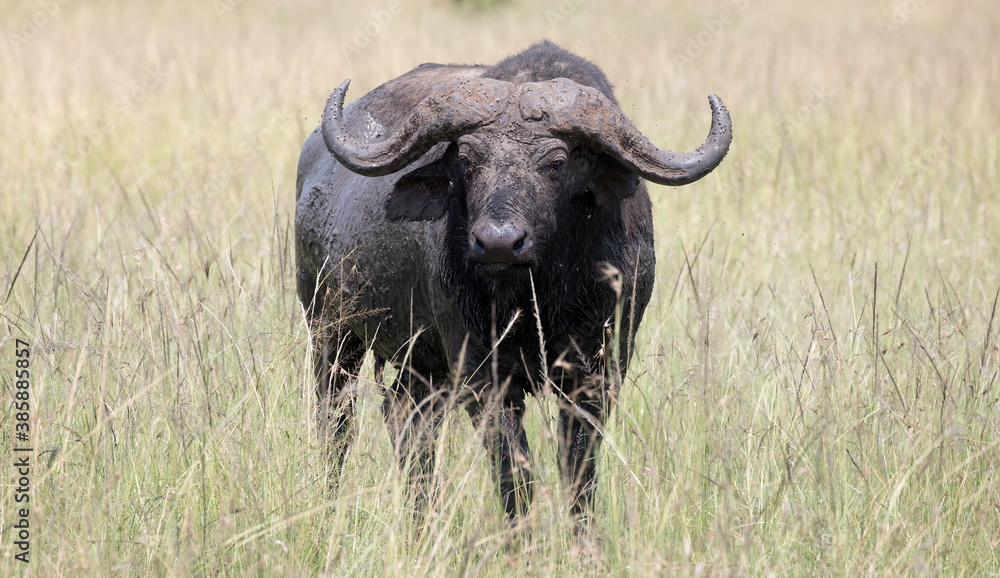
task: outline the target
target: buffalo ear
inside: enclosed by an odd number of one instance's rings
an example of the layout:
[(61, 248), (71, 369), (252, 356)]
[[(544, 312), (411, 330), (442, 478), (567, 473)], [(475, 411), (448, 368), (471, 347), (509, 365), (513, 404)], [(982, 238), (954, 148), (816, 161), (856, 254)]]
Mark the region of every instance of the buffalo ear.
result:
[(633, 195), (639, 184), (639, 177), (617, 160), (607, 155), (600, 155), (595, 176), (591, 180), (588, 189), (594, 199), (595, 203), (599, 206), (620, 201)]
[(386, 202), (386, 218), (391, 221), (406, 220), (417, 221), (438, 219), (444, 215), (455, 190), (449, 175), (445, 159), (440, 159), (411, 171), (397, 180)]

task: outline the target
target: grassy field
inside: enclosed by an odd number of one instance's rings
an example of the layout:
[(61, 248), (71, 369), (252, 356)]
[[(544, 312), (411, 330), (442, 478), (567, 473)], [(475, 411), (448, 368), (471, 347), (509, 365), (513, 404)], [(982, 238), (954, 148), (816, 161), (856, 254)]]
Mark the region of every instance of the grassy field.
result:
[[(149, 2), (11, 0), (0, 12), (0, 263), (2, 403), (0, 426), (0, 575), (813, 575), (1000, 575), (1000, 320), (995, 317), (1000, 279), (999, 11), (992, 0), (951, 4), (921, 0), (821, 2), (741, 0), (700, 3), (577, 0), (458, 4), (443, 0), (396, 0), (337, 7), (322, 1), (234, 0)], [(493, 62), (545, 36), (599, 64), (611, 79), (626, 113), (660, 147), (689, 150), (701, 142), (709, 124), (708, 92), (720, 94), (733, 115), (735, 139), (728, 158), (712, 176), (684, 188), (653, 187), (658, 263), (656, 292), (640, 329), (635, 363), (607, 429), (593, 530), (576, 539), (559, 492), (553, 400), (530, 400), (528, 426), (541, 486), (522, 533), (507, 530), (476, 433), (463, 412), (443, 423), (438, 496), (421, 527), (414, 527), (380, 413), (381, 391), (366, 365), (358, 434), (339, 491), (328, 496), (316, 430), (307, 331), (294, 291), (293, 212), (296, 157), (332, 88), (350, 76), (352, 98), (423, 62)], [(15, 468), (15, 339), (32, 344), (30, 565), (15, 560)]]

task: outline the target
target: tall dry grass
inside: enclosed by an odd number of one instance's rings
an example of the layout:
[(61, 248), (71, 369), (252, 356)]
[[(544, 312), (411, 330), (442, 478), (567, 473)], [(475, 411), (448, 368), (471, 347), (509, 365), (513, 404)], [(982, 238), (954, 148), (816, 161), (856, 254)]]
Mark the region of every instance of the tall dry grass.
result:
[[(680, 574), (990, 575), (1000, 572), (1000, 415), (996, 305), (1000, 262), (997, 32), (1000, 14), (992, 2), (808, 2), (740, 0), (691, 5), (588, 0), (459, 4), (443, 0), (341, 5), (315, 1), (130, 2), (6, 2), (0, 11), (0, 228), (4, 393), (0, 440), (11, 447), (13, 338), (34, 344), (32, 564), (12, 559), (13, 488), (9, 466), (0, 467), (0, 574), (71, 575), (329, 575)], [(687, 150), (701, 142), (710, 118), (704, 95), (718, 92), (734, 116), (735, 140), (729, 157), (713, 175), (687, 188), (655, 188), (658, 270), (655, 296), (640, 331), (634, 368), (611, 420), (602, 459), (594, 530), (575, 539), (560, 495), (550, 399), (531, 401), (528, 426), (541, 487), (523, 533), (508, 532), (472, 425), (459, 414), (443, 424), (438, 495), (422, 528), (414, 528), (378, 410), (381, 393), (365, 369), (358, 436), (338, 492), (327, 496), (314, 424), (307, 333), (293, 289), (293, 200), (295, 160), (331, 89), (351, 76), (353, 97), (422, 62), (492, 62), (546, 36), (599, 64), (611, 78), (627, 114), (660, 146)]]

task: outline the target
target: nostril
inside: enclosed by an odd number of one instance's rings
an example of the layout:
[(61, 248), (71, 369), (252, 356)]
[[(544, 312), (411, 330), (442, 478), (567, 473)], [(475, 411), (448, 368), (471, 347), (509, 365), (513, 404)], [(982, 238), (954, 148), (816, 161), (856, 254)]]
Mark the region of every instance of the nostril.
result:
[(469, 258), (475, 262), (515, 265), (522, 262), (532, 245), (524, 228), (508, 222), (501, 224), (490, 219), (473, 226), (469, 236)]

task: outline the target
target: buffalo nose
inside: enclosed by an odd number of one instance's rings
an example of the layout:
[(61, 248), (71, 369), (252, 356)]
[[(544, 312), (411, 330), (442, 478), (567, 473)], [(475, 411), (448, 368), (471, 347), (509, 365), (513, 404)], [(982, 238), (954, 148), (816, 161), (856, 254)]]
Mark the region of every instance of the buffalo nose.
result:
[(498, 224), (492, 221), (485, 221), (477, 224), (472, 231), (474, 255), (476, 260), (483, 263), (514, 264), (522, 263), (525, 251), (528, 247), (528, 243), (524, 229), (511, 223)]

